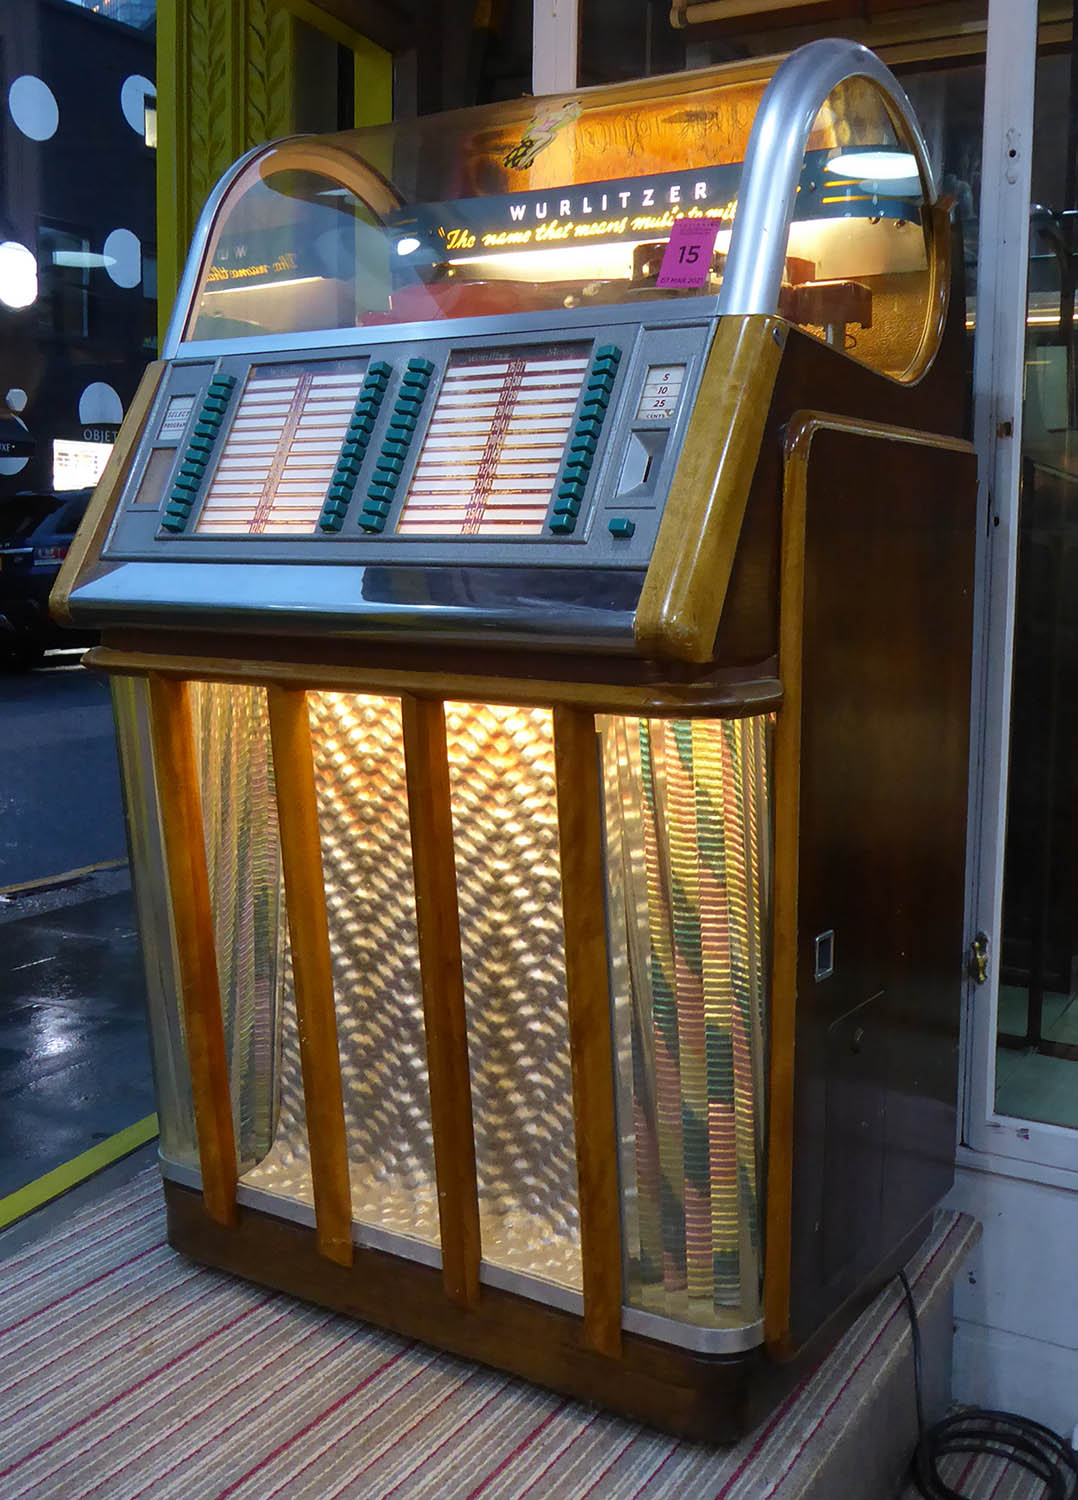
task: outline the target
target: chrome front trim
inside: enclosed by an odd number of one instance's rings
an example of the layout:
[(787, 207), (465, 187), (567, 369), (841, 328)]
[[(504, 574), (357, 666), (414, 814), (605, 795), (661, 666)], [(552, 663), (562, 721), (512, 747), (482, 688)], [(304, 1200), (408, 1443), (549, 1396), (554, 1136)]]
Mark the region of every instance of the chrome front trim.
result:
[(359, 348), (365, 352), (379, 346), (401, 343), (452, 340), (454, 346), (467, 338), (500, 339), (511, 335), (558, 332), (559, 338), (589, 340), (594, 329), (625, 325), (637, 329), (694, 327), (716, 316), (718, 295), (603, 305), (587, 309), (587, 321), (567, 330), (567, 311), (557, 308), (500, 316), (442, 319), (389, 325), (309, 331), (238, 338), (183, 342), (163, 356), (201, 361), (226, 356), (248, 356)]
[[(79, 588), (73, 599), (73, 616), (105, 625), (131, 623), (200, 630), (242, 629), (261, 634), (281, 629), (326, 638), (415, 639), (476, 644), (547, 644), (556, 649), (582, 651), (595, 644), (611, 651), (634, 652), (633, 621), (642, 578), (641, 571), (579, 570), (559, 592), (549, 587), (541, 612), (534, 603), (535, 570), (442, 568), (417, 569), (357, 564), (129, 562), (112, 565)], [(430, 575), (438, 587), (417, 592), (410, 601), (398, 587), (405, 574)], [(548, 568), (540, 575), (550, 583), (556, 570)]]
[(742, 183), (719, 301), (719, 313), (733, 315), (774, 314), (777, 309), (788, 235), (803, 160), (813, 122), (830, 93), (848, 78), (864, 77), (876, 82), (892, 111), (909, 133), (918, 164), (927, 203), (935, 203), (937, 194), (927, 149), (909, 100), (891, 71), (867, 48), (848, 40), (817, 40), (797, 50), (779, 65), (757, 108), (742, 173)]

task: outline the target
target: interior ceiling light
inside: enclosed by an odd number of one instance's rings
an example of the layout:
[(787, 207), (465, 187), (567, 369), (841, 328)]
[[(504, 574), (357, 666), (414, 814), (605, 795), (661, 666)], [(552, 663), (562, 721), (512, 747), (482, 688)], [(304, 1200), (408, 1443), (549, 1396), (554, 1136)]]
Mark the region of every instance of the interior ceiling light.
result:
[(0, 242), (0, 301), (13, 310), (28, 307), (36, 300), (38, 293), (38, 273), (37, 262), (32, 252), (18, 241)]
[(72, 250), (54, 250), (52, 256), (53, 265), (75, 268), (98, 268), (116, 264), (116, 258), (100, 253)]
[(912, 153), (895, 150), (880, 149), (844, 152), (830, 159), (826, 164), (824, 170), (829, 173), (862, 181), (889, 181), (917, 179), (919, 175), (916, 159)]

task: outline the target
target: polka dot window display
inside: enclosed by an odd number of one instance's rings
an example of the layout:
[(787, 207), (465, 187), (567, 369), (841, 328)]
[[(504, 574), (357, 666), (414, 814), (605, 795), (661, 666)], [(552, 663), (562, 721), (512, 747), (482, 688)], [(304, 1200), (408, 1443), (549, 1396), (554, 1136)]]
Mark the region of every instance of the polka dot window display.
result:
[(48, 85), (36, 75), (24, 74), (14, 80), (8, 91), (8, 109), (13, 122), (19, 131), (28, 138), (35, 141), (49, 140), (56, 132), (59, 122), (59, 110), (56, 99)]

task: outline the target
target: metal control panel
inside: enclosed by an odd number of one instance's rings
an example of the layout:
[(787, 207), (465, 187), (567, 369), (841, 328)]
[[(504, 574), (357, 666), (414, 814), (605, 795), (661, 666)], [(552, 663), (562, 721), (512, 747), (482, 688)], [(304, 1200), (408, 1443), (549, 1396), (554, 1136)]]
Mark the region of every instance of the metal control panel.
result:
[(343, 561), (350, 559), (470, 564), (527, 561), (530, 565), (647, 567), (713, 325), (708, 322), (681, 326), (615, 325), (590, 338), (575, 330), (510, 337), (396, 343), (388, 348), (301, 351), (291, 358), (234, 356), (172, 364), (148, 423), (104, 555), (108, 560)]
[(672, 302), (668, 318), (652, 302), (647, 320), (605, 316), (601, 324), (460, 332), (447, 325), (428, 337), (336, 340), (308, 347), (246, 352), (226, 343), (171, 360), (141, 434), (101, 558), (70, 593), (71, 616), (96, 625), (166, 622), (192, 628), (441, 639), (635, 651), (633, 619), (716, 324), (715, 315), (688, 317)]

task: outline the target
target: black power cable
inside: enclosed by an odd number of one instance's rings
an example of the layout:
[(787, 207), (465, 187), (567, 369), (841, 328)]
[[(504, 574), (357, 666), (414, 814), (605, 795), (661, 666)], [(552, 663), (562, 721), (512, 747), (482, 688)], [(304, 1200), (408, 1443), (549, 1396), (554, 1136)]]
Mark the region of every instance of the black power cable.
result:
[(912, 1478), (925, 1500), (970, 1500), (966, 1494), (950, 1487), (939, 1474), (939, 1460), (950, 1454), (998, 1456), (1038, 1477), (1044, 1484), (1044, 1500), (1075, 1500), (1078, 1495), (1078, 1459), (1067, 1443), (1052, 1430), (1033, 1420), (1008, 1413), (972, 1407), (963, 1409), (926, 1428), (924, 1416), (922, 1386), (922, 1348), (919, 1324), (910, 1286), (904, 1272), (898, 1272), (910, 1319), (918, 1429), (918, 1441), (911, 1467)]

